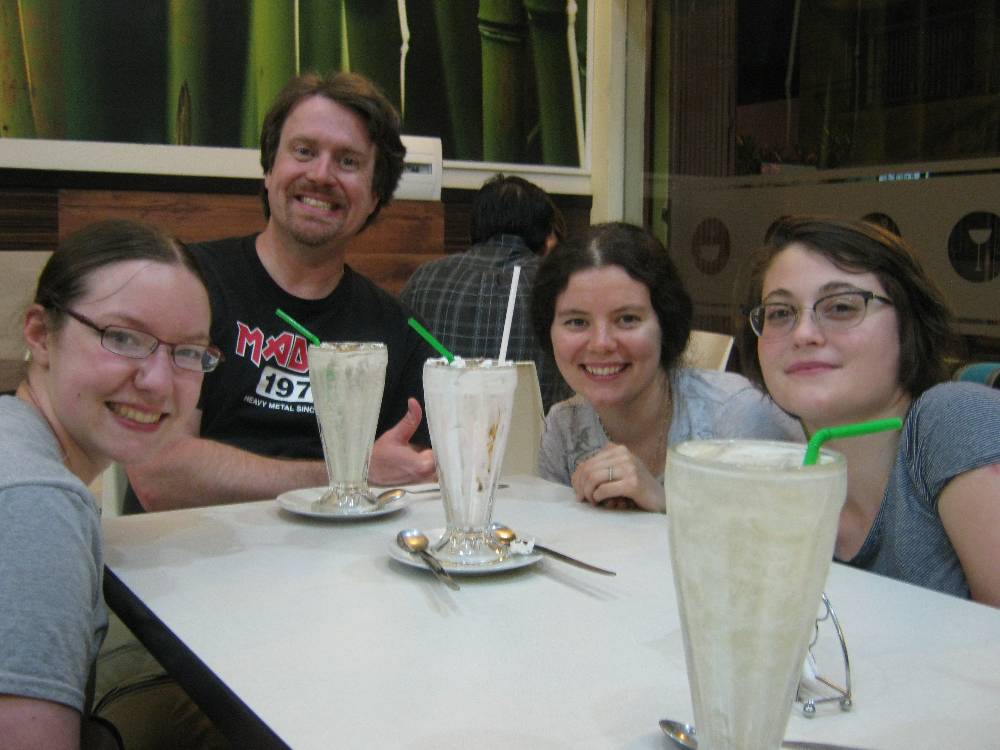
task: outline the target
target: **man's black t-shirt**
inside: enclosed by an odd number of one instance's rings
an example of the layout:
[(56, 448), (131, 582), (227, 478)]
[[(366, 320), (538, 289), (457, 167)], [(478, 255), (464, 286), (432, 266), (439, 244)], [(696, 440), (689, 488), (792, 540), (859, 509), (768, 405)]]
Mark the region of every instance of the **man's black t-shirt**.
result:
[[(407, 397), (414, 396), (423, 404), (422, 371), (424, 361), (436, 353), (407, 325), (408, 311), (399, 301), (347, 266), (340, 282), (330, 295), (321, 300), (304, 300), (288, 294), (273, 281), (259, 259), (255, 248), (256, 234), (190, 246), (206, 276), (212, 307), (212, 341), (223, 350), (225, 361), (205, 377), (199, 405), (202, 411), (201, 436), (266, 456), (321, 459), (323, 454), (309, 384), (307, 341), (274, 313), (279, 307), (324, 341), (378, 341), (387, 344), (388, 364), (377, 435), (396, 424), (405, 414)], [(425, 419), (413, 442), (429, 444)]]

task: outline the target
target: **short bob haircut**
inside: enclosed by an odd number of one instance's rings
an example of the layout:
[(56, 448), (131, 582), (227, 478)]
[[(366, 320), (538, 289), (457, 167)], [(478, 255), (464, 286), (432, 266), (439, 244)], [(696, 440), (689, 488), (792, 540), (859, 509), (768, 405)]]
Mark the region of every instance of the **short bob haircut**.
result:
[(692, 302), (665, 248), (657, 238), (643, 228), (619, 222), (595, 225), (561, 243), (543, 261), (536, 276), (531, 303), (532, 322), (537, 340), (546, 352), (552, 354), (551, 329), (554, 320), (557, 298), (566, 289), (573, 274), (590, 269), (618, 266), (634, 279), (648, 288), (653, 309), (657, 317), (662, 333), (660, 359), (661, 366), (668, 373), (679, 364), (691, 332), (693, 309)]
[(149, 225), (127, 220), (109, 220), (92, 224), (76, 232), (60, 243), (43, 268), (38, 281), (34, 302), (46, 309), (54, 330), (59, 330), (65, 321), (65, 310), (88, 292), (90, 275), (104, 268), (121, 262), (144, 260), (169, 265), (178, 265), (188, 270), (205, 286), (205, 279), (196, 261), (186, 246)]
[[(404, 166), (405, 149), (400, 138), (401, 121), (398, 112), (376, 85), (363, 76), (347, 72), (336, 72), (324, 77), (314, 73), (307, 73), (292, 79), (282, 90), (264, 118), (260, 137), (261, 165), (264, 173), (269, 174), (274, 165), (284, 124), (291, 111), (302, 101), (313, 96), (323, 96), (355, 112), (363, 121), (376, 152), (372, 188), (378, 199), (375, 209), (368, 218), (363, 228), (370, 225), (383, 207), (389, 204), (399, 182)], [(271, 216), (265, 187), (261, 188), (265, 219)]]
[(471, 239), (474, 244), (481, 244), (500, 234), (518, 235), (534, 253), (543, 252), (548, 236), (554, 232), (559, 233), (557, 218), (559, 212), (548, 193), (536, 185), (518, 176), (510, 176), (498, 173), (484, 183), (474, 198), (472, 204), (470, 226)]
[(909, 245), (899, 236), (873, 223), (823, 216), (788, 216), (781, 219), (770, 228), (764, 245), (752, 254), (744, 273), (742, 304), (737, 314), (736, 327), (743, 373), (753, 382), (766, 389), (758, 357), (757, 338), (749, 325), (748, 312), (755, 306), (761, 304), (764, 279), (775, 257), (793, 243), (801, 244), (847, 273), (870, 273), (876, 276), (896, 309), (900, 347), (899, 384), (913, 399), (935, 384), (948, 379), (950, 371), (945, 358), (957, 350), (957, 340), (953, 328), (953, 317), (939, 289), (926, 274)]

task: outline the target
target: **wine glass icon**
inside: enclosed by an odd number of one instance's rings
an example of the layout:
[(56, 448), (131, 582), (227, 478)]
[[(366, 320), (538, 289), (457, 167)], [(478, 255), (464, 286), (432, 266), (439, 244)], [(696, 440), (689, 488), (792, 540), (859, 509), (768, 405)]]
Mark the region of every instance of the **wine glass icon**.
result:
[(993, 233), (993, 228), (990, 224), (984, 227), (969, 228), (966, 230), (969, 237), (977, 247), (977, 255), (976, 272), (983, 272), (983, 262), (984, 248), (991, 238)]

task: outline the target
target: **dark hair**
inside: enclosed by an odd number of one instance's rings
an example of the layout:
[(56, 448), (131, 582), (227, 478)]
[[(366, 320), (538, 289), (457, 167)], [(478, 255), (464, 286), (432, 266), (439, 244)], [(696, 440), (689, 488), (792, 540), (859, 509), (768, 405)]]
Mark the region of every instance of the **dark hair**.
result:
[(869, 222), (817, 216), (789, 216), (782, 219), (770, 232), (764, 245), (752, 254), (744, 274), (742, 306), (737, 313), (736, 328), (743, 372), (752, 381), (765, 388), (757, 351), (757, 338), (750, 327), (747, 315), (751, 308), (761, 303), (764, 278), (775, 257), (793, 243), (798, 243), (822, 256), (836, 267), (848, 273), (873, 273), (880, 282), (896, 309), (900, 344), (900, 385), (914, 398), (933, 385), (949, 378), (949, 369), (945, 358), (958, 345), (953, 329), (953, 317), (940, 291), (924, 271), (911, 248), (900, 236)]
[[(275, 161), (284, 124), (291, 111), (302, 101), (313, 96), (321, 96), (350, 109), (360, 116), (375, 147), (376, 155), (372, 188), (378, 198), (377, 205), (363, 227), (370, 225), (383, 207), (389, 204), (402, 174), (406, 150), (400, 138), (401, 121), (398, 112), (377, 86), (365, 77), (347, 72), (335, 72), (324, 77), (314, 73), (307, 73), (292, 79), (282, 90), (264, 118), (260, 137), (261, 165), (265, 174), (270, 173)], [(262, 198), (265, 218), (271, 217), (266, 189), (262, 187)]]
[(63, 310), (69, 307), (87, 292), (90, 276), (100, 269), (120, 262), (143, 260), (185, 267), (205, 286), (204, 277), (196, 261), (186, 246), (151, 226), (127, 220), (108, 220), (89, 225), (70, 236), (61, 243), (46, 263), (40, 275), (34, 301), (46, 309), (55, 330), (61, 326), (65, 317)]
[(578, 271), (613, 266), (621, 267), (628, 275), (648, 288), (652, 305), (662, 332), (660, 360), (662, 367), (668, 372), (677, 365), (686, 347), (692, 326), (693, 306), (674, 265), (662, 243), (645, 229), (625, 223), (613, 222), (591, 226), (584, 233), (573, 236), (560, 244), (545, 258), (538, 271), (532, 293), (531, 312), (536, 339), (548, 353), (552, 353), (551, 330), (558, 296), (567, 288), (571, 276)]
[[(556, 216), (560, 213), (550, 197), (544, 190), (525, 179), (498, 173), (483, 184), (472, 201), (470, 228), (472, 243), (477, 244), (482, 243), (499, 234), (519, 235), (533, 252), (538, 253), (544, 249), (549, 234), (556, 230)], [(559, 226), (565, 227), (564, 219)]]

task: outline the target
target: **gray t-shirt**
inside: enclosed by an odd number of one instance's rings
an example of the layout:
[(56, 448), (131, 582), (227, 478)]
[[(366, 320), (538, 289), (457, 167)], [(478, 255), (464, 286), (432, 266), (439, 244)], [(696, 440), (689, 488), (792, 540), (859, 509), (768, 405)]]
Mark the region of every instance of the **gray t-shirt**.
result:
[[(681, 368), (671, 375), (673, 411), (668, 434), (668, 445), (694, 439), (731, 438), (749, 438), (800, 441), (804, 439), (800, 424), (781, 410), (764, 394), (743, 377), (733, 373), (687, 368)], [(607, 445), (609, 441), (592, 406), (579, 395), (553, 406), (546, 419), (539, 456), (540, 476), (569, 486), (573, 474), (579, 464)]]
[(904, 422), (896, 460), (880, 509), (865, 541), (850, 565), (928, 588), (966, 598), (971, 596), (963, 569), (938, 514), (938, 500), (949, 481), (961, 474), (1000, 461), (1000, 391), (972, 383), (944, 383), (929, 389), (913, 403)]
[(0, 397), (0, 693), (54, 701), (84, 712), (86, 687), (107, 628), (107, 613), (102, 594), (102, 557), (99, 512), (90, 490), (63, 464), (62, 452), (47, 423), (34, 408), (15, 397)]

